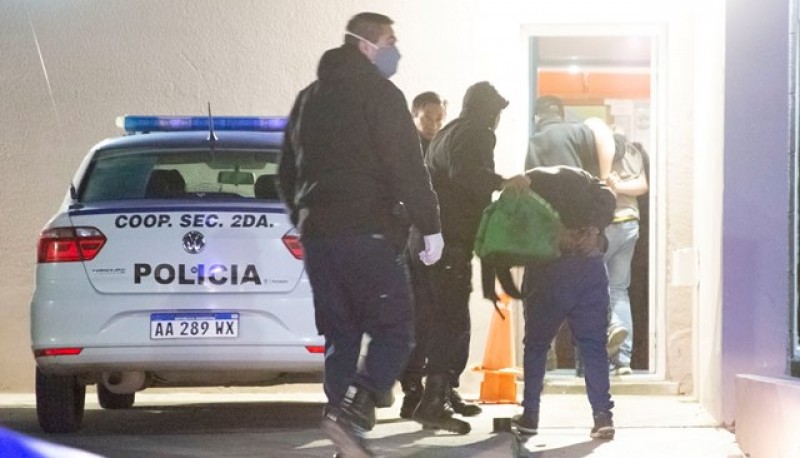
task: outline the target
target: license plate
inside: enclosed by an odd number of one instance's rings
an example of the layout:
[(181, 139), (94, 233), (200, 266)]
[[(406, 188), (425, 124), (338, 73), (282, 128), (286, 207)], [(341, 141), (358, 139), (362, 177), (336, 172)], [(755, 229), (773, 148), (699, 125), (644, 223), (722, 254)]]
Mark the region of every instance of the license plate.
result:
[(150, 319), (150, 339), (209, 338), (233, 338), (238, 337), (239, 323), (239, 313), (223, 312), (195, 312), (191, 313), (152, 313)]

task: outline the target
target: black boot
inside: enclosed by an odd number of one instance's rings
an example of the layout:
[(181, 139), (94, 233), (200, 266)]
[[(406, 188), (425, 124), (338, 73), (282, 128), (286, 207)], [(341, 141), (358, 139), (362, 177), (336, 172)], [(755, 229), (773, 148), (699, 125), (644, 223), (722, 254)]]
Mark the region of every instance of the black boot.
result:
[(375, 403), (377, 408), (387, 408), (392, 406), (395, 401), (394, 390), (390, 389), (383, 392), (374, 393)]
[(327, 408), (321, 427), (333, 442), (338, 455), (350, 458), (366, 458), (374, 456), (366, 446), (364, 438), (364, 432), (373, 429), (375, 422), (375, 398), (369, 391), (353, 385), (349, 387), (345, 397), (338, 407)]
[(429, 428), (436, 428), (461, 434), (465, 434), (469, 432), (471, 428), (470, 424), (466, 422), (452, 417), (454, 413), (449, 403), (449, 385), (444, 375), (429, 375), (426, 384), (422, 398), (420, 403), (413, 415), (414, 420)]
[(400, 417), (406, 419), (412, 419), (414, 413), (422, 398), (424, 389), (420, 377), (401, 379), (401, 385), (404, 395), (404, 396), (400, 411)]
[(479, 415), (482, 411), (481, 407), (476, 404), (469, 402), (465, 402), (456, 389), (451, 387), (449, 390), (449, 398), (451, 406), (455, 413), (467, 417)]

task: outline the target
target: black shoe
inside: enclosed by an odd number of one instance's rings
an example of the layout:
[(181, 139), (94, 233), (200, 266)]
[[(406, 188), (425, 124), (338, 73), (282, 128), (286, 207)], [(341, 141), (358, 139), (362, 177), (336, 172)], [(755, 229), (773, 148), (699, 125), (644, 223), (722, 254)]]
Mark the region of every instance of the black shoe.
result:
[(346, 415), (348, 420), (364, 430), (368, 431), (372, 430), (376, 422), (375, 410), (376, 402), (373, 394), (365, 389), (352, 385), (348, 389), (340, 405), (341, 411)]
[(422, 398), (423, 392), (422, 387), (416, 391), (408, 392), (404, 396), (400, 411), (400, 417), (406, 419), (412, 419), (414, 412), (418, 406)]
[(465, 402), (455, 388), (450, 388), (449, 393), (449, 398), (450, 404), (454, 412), (465, 417), (469, 417), (479, 415), (482, 411), (481, 407), (476, 404)]
[(519, 414), (512, 417), (511, 421), (512, 425), (516, 427), (520, 434), (527, 435), (536, 435), (538, 432), (538, 418), (529, 417), (522, 414)]
[(332, 408), (327, 413), (321, 424), (321, 428), (334, 444), (336, 451), (333, 457), (347, 457), (370, 458), (374, 456), (365, 444), (364, 435), (364, 430), (348, 420), (348, 416), (339, 408)]
[(412, 419), (414, 413), (422, 398), (424, 390), (420, 377), (415, 377), (411, 378), (407, 377), (401, 380), (401, 386), (404, 393), (404, 397), (400, 411), (400, 417), (406, 419)]
[(375, 394), (375, 406), (378, 408), (386, 408), (390, 407), (394, 404), (395, 400), (394, 392), (391, 389), (384, 392), (378, 393)]
[(445, 375), (430, 375), (427, 379), (427, 383), (420, 403), (413, 415), (413, 419), (427, 428), (436, 428), (461, 434), (466, 434), (471, 430), (471, 425), (466, 422), (452, 417), (454, 413), (449, 401), (449, 387)]
[(615, 437), (615, 429), (613, 424), (612, 413), (607, 411), (605, 412), (598, 412), (594, 413), (594, 426), (591, 431), (590, 435), (592, 439), (611, 440)]

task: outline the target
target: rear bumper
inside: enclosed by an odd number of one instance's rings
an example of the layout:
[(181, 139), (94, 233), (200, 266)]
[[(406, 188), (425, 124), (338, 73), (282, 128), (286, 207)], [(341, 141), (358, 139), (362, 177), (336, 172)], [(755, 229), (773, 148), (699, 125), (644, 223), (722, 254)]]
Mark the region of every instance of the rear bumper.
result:
[[(87, 285), (85, 279), (65, 281), (63, 273), (57, 280), (43, 286), (44, 276), (37, 277), (37, 287), (31, 302), (31, 342), (34, 349), (69, 347), (96, 348), (138, 348), (145, 352), (159, 352), (170, 347), (191, 347), (198, 351), (214, 347), (264, 347), (287, 348), (314, 345), (322, 340), (317, 334), (312, 294), (309, 282), (305, 277), (290, 293), (236, 293), (206, 294), (202, 293), (134, 294), (102, 294)], [(234, 312), (239, 314), (239, 333), (237, 338), (223, 339), (150, 340), (150, 322), (153, 313), (212, 312)]]
[[(61, 356), (45, 356), (36, 358), (37, 365), (44, 373), (64, 375), (95, 374), (118, 371), (141, 371), (150, 373), (169, 372), (278, 372), (322, 372), (324, 364), (324, 355), (319, 353), (311, 353), (303, 346), (247, 346), (228, 345), (224, 346), (162, 346), (156, 347), (84, 348), (79, 355)], [(309, 341), (307, 345), (324, 345), (321, 339)]]
[[(307, 278), (303, 278), (292, 292), (286, 293), (235, 293), (101, 294), (86, 283), (82, 267), (75, 265), (53, 277), (40, 270), (37, 276), (37, 287), (31, 302), (31, 345), (33, 351), (63, 348), (82, 348), (78, 355), (36, 357), (37, 366), (46, 374), (79, 375), (85, 383), (93, 383), (101, 373), (132, 371), (143, 372), (162, 378), (170, 378), (159, 374), (182, 374), (175, 380), (187, 380), (187, 384), (203, 386), (258, 384), (260, 379), (269, 378), (268, 374), (322, 372), (324, 364), (324, 354), (308, 352), (307, 346), (324, 347), (324, 339), (317, 334), (311, 289)], [(150, 339), (151, 318), (154, 313), (209, 312), (237, 312), (239, 319), (237, 337), (217, 338)]]

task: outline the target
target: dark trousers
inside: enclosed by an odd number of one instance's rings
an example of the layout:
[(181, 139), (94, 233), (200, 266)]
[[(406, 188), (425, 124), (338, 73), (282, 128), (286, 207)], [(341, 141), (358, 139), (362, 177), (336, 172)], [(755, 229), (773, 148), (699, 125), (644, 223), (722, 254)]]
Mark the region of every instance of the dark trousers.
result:
[(561, 324), (566, 320), (570, 326), (584, 366), (587, 396), (594, 412), (610, 411), (614, 404), (611, 400), (608, 361), (606, 345), (607, 308), (609, 303), (608, 280), (602, 255), (588, 256), (565, 256), (543, 266), (526, 266), (523, 282), (525, 328), (524, 345), (524, 378), (525, 382), (523, 404), (526, 415), (538, 415), (546, 367), (547, 352)]
[[(413, 316), (408, 272), (403, 255), (397, 244), (381, 234), (365, 234), (306, 240), (302, 241), (305, 252), (305, 264), (314, 294), (314, 302), (318, 328), (326, 340), (324, 388), (330, 404), (339, 405), (351, 383), (376, 393), (389, 391), (404, 368), (413, 344)], [(371, 337), (363, 367), (359, 370), (358, 362), (364, 333)]]
[(469, 309), (469, 297), (471, 292), (472, 262), (472, 249), (452, 244), (445, 244), (442, 258), (429, 269), (433, 294), (430, 310), (430, 328), (427, 342), (428, 350), (427, 375), (446, 375), (452, 387), (459, 387), (459, 378), (466, 366), (469, 351), (471, 328)]
[(400, 380), (404, 390), (409, 389), (410, 385), (417, 385), (425, 373), (428, 349), (428, 343), (431, 319), (431, 310), (433, 302), (433, 294), (430, 273), (431, 267), (425, 266), (419, 258), (417, 253), (412, 253), (410, 249), (406, 254), (409, 269), (414, 301), (414, 324), (415, 346), (410, 356), (405, 370)]

